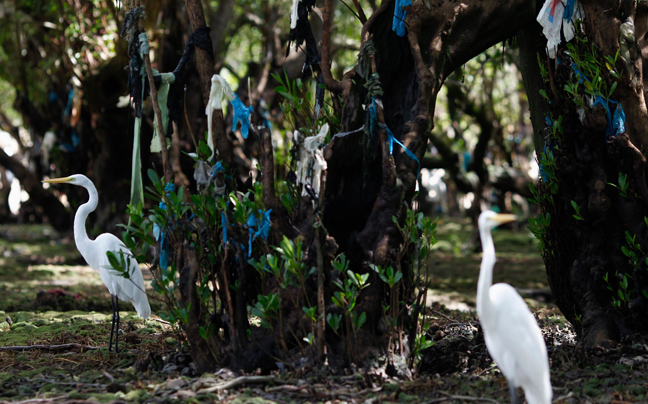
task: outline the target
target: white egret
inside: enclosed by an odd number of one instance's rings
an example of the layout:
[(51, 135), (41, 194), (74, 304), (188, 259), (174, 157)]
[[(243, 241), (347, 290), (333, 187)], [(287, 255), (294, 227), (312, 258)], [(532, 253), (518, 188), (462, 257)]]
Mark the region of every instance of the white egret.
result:
[[(148, 300), (146, 295), (142, 273), (131, 251), (113, 234), (105, 233), (92, 240), (88, 237), (85, 226), (88, 215), (96, 209), (98, 202), (98, 194), (93, 182), (83, 175), (77, 174), (67, 177), (43, 180), (47, 183), (66, 183), (83, 187), (89, 192), (89, 201), (79, 207), (75, 215), (74, 224), (74, 237), (77, 248), (89, 266), (99, 273), (102, 280), (108, 289), (111, 296), (112, 316), (111, 332), (109, 342), (109, 352), (112, 348), (113, 333), (115, 337), (115, 353), (117, 353), (117, 336), (119, 328), (119, 320), (118, 299), (132, 303), (140, 318), (149, 318), (151, 312)], [(128, 279), (112, 268), (107, 254), (110, 250), (118, 260), (123, 259), (128, 264)]]
[(483, 254), (477, 290), (477, 311), (482, 327), (487, 348), (491, 356), (508, 381), (512, 400), (515, 404), (515, 388), (522, 387), (528, 404), (550, 404), (552, 399), (552, 389), (549, 372), (549, 364), (546, 346), (537, 322), (524, 301), (511, 285), (503, 283), (492, 285), (493, 269), (496, 259), (495, 251), (491, 230), (501, 224), (515, 220), (515, 216), (510, 214), (498, 214), (492, 211), (484, 211), (480, 216), (478, 222), (482, 244)]

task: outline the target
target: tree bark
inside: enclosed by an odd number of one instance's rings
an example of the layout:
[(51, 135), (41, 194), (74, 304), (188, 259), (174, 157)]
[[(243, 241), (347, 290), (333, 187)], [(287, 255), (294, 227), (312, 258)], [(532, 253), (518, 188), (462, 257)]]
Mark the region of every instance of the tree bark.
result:
[[(525, 1), (495, 2), (468, 1), (458, 4), (451, 2), (435, 3), (428, 8), (423, 1), (409, 6), (406, 18), (408, 36), (400, 39), (391, 30), (393, 2), (383, 2), (380, 9), (369, 20), (363, 30), (373, 35), (376, 48), (376, 63), (383, 89), (385, 123), (399, 140), (421, 161), (424, 154), (435, 108), (436, 95), (448, 75), (462, 64), (494, 44), (512, 35), (523, 26), (534, 21), (533, 8)], [(378, 144), (372, 145), (368, 156), (362, 156), (361, 135), (352, 135), (332, 142), (327, 148), (328, 173), (325, 218), (327, 228), (340, 244), (343, 251), (351, 251), (351, 257), (381, 265), (392, 260), (400, 242), (398, 230), (392, 220), (394, 216), (402, 220), (403, 206), (411, 202), (419, 165), (398, 146), (394, 147), (393, 163), (372, 156), (380, 155)], [(364, 123), (364, 114), (361, 109), (366, 93), (360, 85), (352, 86), (345, 101), (342, 119), (342, 132), (357, 129)], [(393, 169), (396, 177), (384, 176)], [(363, 81), (356, 73), (355, 82)]]
[[(223, 115), (221, 110), (216, 110), (212, 116), (212, 133), (214, 141), (214, 146), (218, 153), (216, 158), (228, 166), (232, 161), (232, 146), (227, 134)], [(195, 50), (197, 68), (199, 73), (204, 106), (208, 104), (209, 97), (211, 89), (211, 80), (214, 73), (214, 62), (210, 54), (205, 50), (196, 45)], [(202, 4), (200, 0), (186, 0), (185, 2), (192, 30), (194, 31), (200, 28), (207, 27)]]
[[(559, 308), (576, 329), (581, 343), (586, 347), (607, 346), (634, 332), (646, 332), (648, 328), (642, 317), (648, 308), (648, 280), (643, 246), (648, 245), (648, 229), (643, 217), (648, 216), (648, 189), (646, 185), (646, 159), (640, 151), (646, 149), (646, 121), (647, 117), (643, 83), (643, 61), (632, 29), (635, 16), (634, 1), (604, 2), (581, 1), (586, 15), (583, 24), (584, 33), (591, 42), (584, 43), (575, 38), (570, 45), (575, 49), (568, 54), (559, 49), (560, 62), (548, 59), (544, 50), (545, 39), (536, 28), (525, 29), (519, 36), (523, 63), (523, 72), (533, 119), (536, 148), (545, 174), (538, 197), (543, 218), (550, 217), (550, 223), (537, 229), (541, 239), (549, 282)], [(605, 133), (609, 123), (604, 107), (587, 105), (581, 109), (574, 100), (589, 100), (581, 88), (577, 96), (567, 93), (564, 88), (574, 81), (572, 57), (581, 56), (593, 50), (597, 53), (593, 60), (599, 60), (601, 74), (609, 89), (615, 81), (618, 86), (612, 95), (601, 94), (611, 109), (617, 100), (625, 113), (625, 130), (619, 134)], [(556, 134), (544, 121), (546, 117), (563, 122)], [(538, 77), (537, 54), (549, 74), (543, 79)], [(614, 57), (618, 50), (620, 55), (614, 67), (604, 57)], [(536, 92), (542, 88), (549, 97), (549, 103)], [(609, 72), (613, 69), (620, 74), (616, 80)], [(623, 249), (637, 255), (635, 260)]]

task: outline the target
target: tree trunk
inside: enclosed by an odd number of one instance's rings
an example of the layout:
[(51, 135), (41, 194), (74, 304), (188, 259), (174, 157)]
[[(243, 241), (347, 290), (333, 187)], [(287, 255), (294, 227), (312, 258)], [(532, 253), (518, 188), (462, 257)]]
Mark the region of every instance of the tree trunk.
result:
[[(648, 214), (648, 193), (646, 183), (646, 160), (642, 152), (648, 145), (647, 118), (643, 82), (643, 61), (635, 39), (633, 22), (645, 17), (639, 10), (635, 16), (634, 1), (601, 2), (581, 1), (586, 15), (582, 26), (589, 43), (573, 38), (569, 54), (560, 47), (556, 61), (549, 59), (544, 51), (545, 39), (536, 27), (525, 30), (519, 35), (521, 51), (527, 67), (523, 71), (532, 113), (536, 145), (544, 178), (537, 198), (541, 208), (540, 222), (531, 225), (540, 239), (551, 289), (562, 312), (575, 327), (584, 346), (606, 345), (634, 332), (646, 332), (648, 328), (643, 318), (648, 307), (648, 280), (644, 249), (648, 242), (648, 227), (644, 219)], [(625, 113), (625, 130), (611, 130), (613, 115), (620, 105)], [(537, 53), (547, 72), (544, 80), (538, 79)], [(598, 68), (604, 82), (600, 91), (592, 73)], [(565, 90), (580, 80), (576, 95)], [(597, 95), (604, 100), (602, 104), (591, 106)], [(548, 96), (547, 101), (538, 93), (541, 88)], [(609, 95), (613, 83), (619, 87)], [(556, 131), (545, 123), (546, 116)], [(611, 70), (620, 74), (617, 80)], [(620, 57), (613, 62), (618, 50)]]
[[(325, 148), (328, 167), (324, 222), (328, 231), (347, 255), (358, 272), (369, 272), (371, 286), (365, 290), (359, 304), (371, 320), (381, 316), (381, 298), (386, 295), (376, 274), (365, 266), (366, 262), (384, 266), (395, 265), (403, 269), (403, 279), (413, 279), (407, 275), (408, 262), (398, 263), (399, 249), (403, 240), (393, 217), (402, 225), (406, 206), (411, 204), (420, 161), (425, 152), (434, 114), (436, 96), (447, 76), (459, 66), (496, 43), (512, 35), (523, 26), (532, 23), (534, 10), (527, 2), (517, 1), (505, 3), (473, 1), (458, 5), (452, 2), (436, 3), (428, 8), (425, 2), (417, 2), (408, 8), (407, 20), (408, 36), (400, 38), (391, 31), (394, 2), (383, 2), (381, 7), (369, 20), (363, 29), (373, 37), (376, 71), (379, 75), (383, 91), (384, 123), (394, 135), (416, 158), (408, 155), (402, 147), (394, 145), (392, 157), (378, 136), (370, 137), (362, 132), (334, 140)], [(355, 130), (369, 123), (361, 106), (370, 99), (364, 86), (366, 78), (359, 73), (357, 68), (344, 85), (338, 86), (345, 97), (341, 120), (343, 132)], [(405, 290), (413, 292), (411, 285), (406, 285)], [(412, 299), (411, 295), (402, 298)]]

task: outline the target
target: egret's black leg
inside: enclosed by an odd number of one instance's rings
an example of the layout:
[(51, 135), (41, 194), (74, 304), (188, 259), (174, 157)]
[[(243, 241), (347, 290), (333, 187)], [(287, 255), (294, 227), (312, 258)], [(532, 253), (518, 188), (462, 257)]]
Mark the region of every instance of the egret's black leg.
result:
[(108, 352), (112, 351), (112, 339), (113, 335), (115, 332), (115, 297), (112, 295), (110, 295), (110, 307), (112, 310), (112, 320), (110, 324), (110, 340), (108, 340)]
[(514, 384), (509, 384), (509, 390), (512, 404), (516, 404), (517, 403), (516, 394), (516, 390), (515, 386), (512, 385)]
[(120, 316), (118, 306), (118, 299), (116, 295), (114, 298), (115, 315), (116, 317), (115, 338), (115, 354), (119, 353), (118, 346), (118, 338), (120, 322)]

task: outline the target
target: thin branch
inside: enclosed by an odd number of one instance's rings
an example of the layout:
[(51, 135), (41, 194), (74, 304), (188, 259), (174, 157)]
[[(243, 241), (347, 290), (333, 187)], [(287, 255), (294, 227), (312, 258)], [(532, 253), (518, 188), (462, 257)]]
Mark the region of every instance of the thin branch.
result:
[(332, 0), (326, 0), (324, 10), (322, 14), (323, 19), (323, 23), (321, 67), (324, 83), (329, 91), (338, 94), (345, 92), (350, 86), (350, 80), (339, 81), (334, 79), (331, 72), (331, 20), (333, 11)]
[(367, 22), (367, 18), (360, 4), (359, 0), (353, 0), (354, 5), (358, 13), (358, 17), (363, 25)]
[[(343, 5), (357, 18), (360, 19), (360, 17), (356, 11), (347, 4), (344, 0), (340, 0)], [(354, 4), (356, 1), (357, 0), (354, 0)], [(366, 23), (366, 18), (365, 21)], [(363, 23), (364, 25), (364, 22)]]

